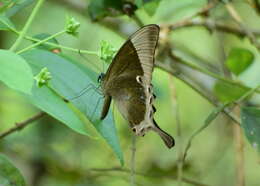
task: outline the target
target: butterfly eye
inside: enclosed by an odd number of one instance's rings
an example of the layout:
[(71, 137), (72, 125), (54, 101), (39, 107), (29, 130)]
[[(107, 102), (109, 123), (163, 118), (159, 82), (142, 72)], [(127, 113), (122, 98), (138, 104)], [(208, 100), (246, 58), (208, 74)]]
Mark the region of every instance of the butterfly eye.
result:
[(134, 128), (132, 128), (132, 130), (135, 134), (136, 133), (136, 129)]
[(106, 74), (102, 73), (98, 76), (98, 83), (100, 83), (103, 79), (105, 75)]

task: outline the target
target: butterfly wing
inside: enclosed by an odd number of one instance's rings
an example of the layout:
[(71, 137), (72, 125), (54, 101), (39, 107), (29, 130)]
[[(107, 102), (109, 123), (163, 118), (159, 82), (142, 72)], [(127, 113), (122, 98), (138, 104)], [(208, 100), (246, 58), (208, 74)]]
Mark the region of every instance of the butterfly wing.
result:
[(169, 135), (158, 127), (153, 118), (153, 116), (155, 109), (152, 104), (154, 99), (151, 82), (154, 65), (154, 55), (159, 35), (159, 26), (152, 24), (154, 25), (148, 25), (142, 28), (132, 35), (119, 50), (103, 79), (101, 85), (105, 98), (105, 102), (102, 113), (101, 118), (106, 116), (112, 97), (121, 113), (128, 122), (135, 133), (142, 136), (149, 130), (153, 130), (159, 134), (167, 146), (170, 148), (174, 145), (174, 139)]
[[(142, 76), (144, 80), (148, 84), (150, 84), (152, 76), (152, 73), (154, 65), (154, 55), (159, 35), (159, 25), (152, 24), (144, 27), (139, 30), (132, 35), (123, 45), (118, 52), (114, 58), (105, 75), (102, 80), (101, 87), (105, 96), (105, 100), (103, 108), (101, 115), (101, 119), (105, 118), (109, 109), (111, 97), (112, 96), (107, 93), (112, 89), (118, 88), (123, 85), (120, 85), (113, 83), (120, 78), (118, 78), (119, 76), (124, 77), (128, 77), (134, 79), (138, 76)], [(135, 84), (131, 86), (137, 86)]]
[(131, 74), (137, 76), (137, 75), (144, 76), (148, 84), (150, 84), (152, 76), (152, 73), (154, 65), (154, 55), (159, 35), (159, 25), (152, 24), (144, 27), (139, 30), (132, 35), (124, 44), (120, 49), (113, 61), (109, 67), (103, 81), (104, 87), (109, 81), (113, 81), (117, 76), (125, 74)]

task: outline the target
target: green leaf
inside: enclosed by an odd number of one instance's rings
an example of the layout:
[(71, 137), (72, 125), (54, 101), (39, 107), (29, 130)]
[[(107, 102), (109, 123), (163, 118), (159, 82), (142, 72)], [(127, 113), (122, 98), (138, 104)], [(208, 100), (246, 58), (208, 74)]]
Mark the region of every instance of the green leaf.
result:
[(26, 186), (25, 181), (23, 177), (17, 168), (12, 164), (8, 158), (1, 154), (0, 155), (0, 185), (3, 186)]
[(225, 103), (227, 104), (220, 105), (212, 111), (206, 119), (203, 125), (193, 133), (189, 139), (184, 151), (184, 160), (187, 155), (189, 149), (191, 145), (193, 138), (195, 137), (201, 132), (208, 127), (211, 123), (219, 114), (220, 113), (229, 105), (229, 103)]
[(135, 3), (138, 8), (144, 8), (144, 9), (149, 16), (153, 16), (155, 13), (158, 7), (161, 0), (135, 0)]
[(141, 8), (142, 7), (144, 3), (143, 0), (135, 0), (135, 3), (138, 8)]
[(55, 118), (63, 123), (68, 127), (77, 132), (83, 135), (90, 136), (91, 136), (87, 130), (86, 124), (82, 121), (80, 119), (65, 101), (54, 91), (50, 88), (46, 86), (44, 86), (40, 88), (35, 85), (32, 90), (32, 94), (31, 96), (27, 96), (31, 103), (32, 103), (37, 107)]
[(149, 16), (153, 16), (154, 15), (156, 11), (158, 6), (159, 6), (160, 0), (150, 0), (148, 4), (147, 2), (144, 6), (144, 9), (147, 13)]
[(259, 152), (260, 150), (260, 108), (252, 107), (242, 107), (241, 110), (241, 115), (242, 125), (241, 125), (244, 130), (245, 134), (247, 138), (254, 148), (257, 148)]
[(254, 60), (254, 56), (252, 52), (249, 50), (241, 48), (233, 48), (229, 53), (226, 61), (226, 65), (230, 71), (234, 73), (235, 75), (239, 75), (243, 72), (252, 64)]
[(27, 94), (31, 94), (31, 90), (33, 85), (33, 77), (32, 72), (30, 67), (22, 57), (10, 51), (6, 50), (0, 50), (0, 67), (1, 65), (0, 72), (0, 80), (4, 82), (5, 84), (11, 88), (22, 92)]
[(120, 11), (122, 10), (123, 2), (122, 0), (115, 0), (117, 1), (111, 0), (92, 0), (89, 5), (88, 8), (88, 12), (92, 20), (95, 21), (99, 20), (107, 16), (113, 16), (120, 15), (121, 13)]
[[(119, 159), (120, 159), (121, 163), (123, 162), (123, 157), (119, 143), (113, 119), (112, 113), (110, 111), (105, 120), (101, 121), (100, 119), (100, 113), (102, 104), (100, 102), (102, 97), (97, 91), (93, 89), (93, 85), (97, 86), (97, 81), (94, 82), (83, 71), (67, 59), (47, 51), (35, 49), (21, 54), (28, 62), (32, 67), (34, 74), (38, 74), (42, 68), (47, 67), (51, 74), (52, 74), (52, 78), (48, 84), (51, 90), (59, 95), (61, 101), (62, 101), (61, 97), (64, 97), (68, 100), (75, 106), (76, 106), (80, 113), (78, 114), (84, 115), (88, 118), (100, 134), (112, 148)], [(39, 105), (48, 103), (48, 105), (44, 105), (42, 109), (57, 118), (63, 117), (66, 113), (59, 112), (56, 106), (56, 101), (49, 100), (49, 98), (45, 97), (45, 93), (42, 93), (38, 96), (33, 98), (34, 104)], [(42, 88), (37, 89), (40, 93)], [(63, 102), (64, 103), (63, 108), (67, 105)], [(69, 125), (69, 122), (64, 124)], [(49, 87), (42, 86), (45, 87), (46, 89)], [(32, 95), (34, 96), (34, 90)], [(72, 122), (70, 125), (74, 125)], [(79, 96), (80, 92), (82, 94)], [(51, 109), (48, 107), (52, 107)]]
[(13, 2), (11, 6), (7, 7), (9, 8), (5, 11), (5, 13), (7, 17), (11, 17), (17, 13), (18, 12), (30, 5), (34, 2), (36, 1), (34, 0), (8, 0)]
[(19, 0), (1, 0), (0, 3), (0, 13), (3, 14), (4, 14), (5, 11), (15, 5), (15, 3)]
[(12, 30), (9, 28), (15, 28), (14, 24), (12, 23), (10, 19), (5, 16), (1, 15), (0, 16), (0, 30)]
[[(60, 50), (61, 49), (54, 46), (51, 46), (47, 44), (44, 43), (38, 46), (37, 47), (37, 48), (42, 49), (43, 49), (47, 50), (52, 51), (56, 49)], [(43, 34), (38, 34), (32, 37), (40, 40), (43, 40), (51, 36), (52, 35), (45, 33), (41, 33)], [(53, 39), (48, 40), (48, 42), (56, 44), (59, 44), (57, 40), (55, 38), (51, 38)], [(35, 41), (34, 43), (36, 43)]]
[(213, 90), (219, 100), (224, 103), (233, 101), (238, 99), (242, 96), (249, 91), (249, 88), (245, 88), (238, 85), (229, 83), (222, 81), (217, 81), (214, 87), (214, 90)]

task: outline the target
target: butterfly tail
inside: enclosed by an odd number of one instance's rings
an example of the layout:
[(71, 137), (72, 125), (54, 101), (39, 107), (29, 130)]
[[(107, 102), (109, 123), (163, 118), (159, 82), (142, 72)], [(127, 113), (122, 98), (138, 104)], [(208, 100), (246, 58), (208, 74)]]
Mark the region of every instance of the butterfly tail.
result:
[(168, 148), (172, 148), (175, 144), (175, 142), (174, 138), (160, 128), (155, 121), (154, 119), (153, 121), (154, 125), (153, 129), (158, 135), (159, 133), (159, 135), (164, 142), (165, 144)]

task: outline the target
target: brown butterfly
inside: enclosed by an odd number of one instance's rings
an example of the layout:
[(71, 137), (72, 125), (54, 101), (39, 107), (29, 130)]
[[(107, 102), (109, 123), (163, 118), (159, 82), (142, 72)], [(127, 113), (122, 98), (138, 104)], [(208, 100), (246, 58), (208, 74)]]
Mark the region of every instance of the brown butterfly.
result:
[(115, 102), (118, 109), (123, 116), (129, 123), (131, 128), (136, 135), (140, 136), (144, 136), (147, 131), (151, 130), (157, 132), (168, 148), (173, 147), (175, 143), (173, 138), (158, 126), (153, 117), (156, 110), (153, 104), (155, 97), (153, 93), (153, 88), (151, 82), (154, 65), (154, 56), (155, 50), (158, 40), (160, 27), (158, 25), (152, 24), (143, 27), (132, 35), (123, 45), (114, 58), (106, 73), (99, 76), (99, 81), (101, 84), (101, 88), (105, 98), (103, 108), (101, 115), (101, 119), (105, 118), (108, 112), (112, 98)]

